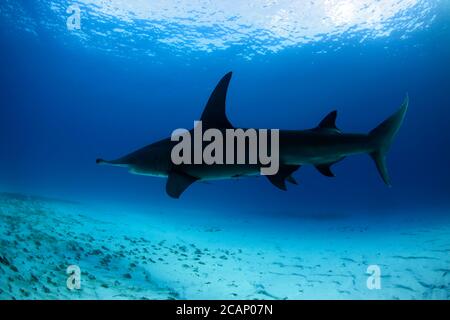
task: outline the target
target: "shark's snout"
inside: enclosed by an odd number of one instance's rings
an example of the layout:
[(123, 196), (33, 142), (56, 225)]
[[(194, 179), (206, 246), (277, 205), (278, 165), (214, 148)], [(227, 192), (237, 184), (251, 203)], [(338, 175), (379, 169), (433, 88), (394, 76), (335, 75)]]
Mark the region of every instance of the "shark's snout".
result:
[(105, 160), (101, 158), (97, 158), (96, 160), (96, 164), (103, 165), (103, 164), (107, 165), (120, 166), (127, 166), (131, 164), (129, 161), (126, 161), (127, 159), (122, 158), (114, 160)]

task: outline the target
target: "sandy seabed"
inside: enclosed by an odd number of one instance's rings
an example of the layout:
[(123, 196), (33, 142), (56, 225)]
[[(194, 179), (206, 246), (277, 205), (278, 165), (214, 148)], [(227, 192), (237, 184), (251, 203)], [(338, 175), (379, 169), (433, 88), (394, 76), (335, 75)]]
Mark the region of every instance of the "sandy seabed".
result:
[[(285, 219), (248, 217), (238, 218), (217, 217), (206, 214), (194, 218), (188, 213), (171, 213), (169, 209), (156, 209), (145, 214), (122, 211), (112, 213), (92, 214), (96, 209), (69, 202), (9, 193), (0, 193), (0, 299), (450, 299), (450, 223), (422, 224), (393, 223), (389, 229), (372, 222), (357, 223), (344, 217), (328, 216), (307, 216)], [(66, 283), (68, 278), (67, 269), (68, 265), (77, 265), (81, 271), (81, 285), (79, 290), (68, 290)], [(380, 289), (369, 290), (367, 286), (367, 267), (377, 265), (381, 270)]]

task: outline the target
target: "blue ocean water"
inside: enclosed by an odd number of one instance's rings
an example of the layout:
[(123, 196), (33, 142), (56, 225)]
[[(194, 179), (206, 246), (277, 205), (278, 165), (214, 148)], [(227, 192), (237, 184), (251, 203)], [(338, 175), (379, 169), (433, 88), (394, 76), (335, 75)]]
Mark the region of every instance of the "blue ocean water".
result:
[[(170, 272), (164, 264), (155, 266), (151, 272), (156, 280), (176, 291), (175, 297), (232, 298), (449, 298), (449, 247), (450, 137), (448, 133), (450, 66), (450, 5), (448, 1), (389, 1), (263, 1), (245, 2), (80, 0), (76, 1), (4, 1), (0, 4), (0, 191), (7, 193), (2, 213), (7, 217), (16, 206), (41, 205), (55, 199), (74, 202), (81, 206), (83, 214), (123, 226), (119, 232), (134, 234), (137, 227), (148, 236), (187, 241), (222, 250), (240, 250), (254, 253), (235, 261), (232, 266), (204, 263), (201, 267), (235, 280), (235, 288), (216, 286), (211, 289), (188, 271), (174, 283), (167, 284)], [(407, 93), (410, 100), (409, 111), (386, 159), (393, 185), (390, 189), (383, 184), (369, 156), (352, 156), (334, 166), (335, 178), (324, 177), (314, 167), (304, 166), (294, 174), (300, 185), (290, 186), (286, 192), (276, 189), (264, 177), (194, 184), (176, 201), (165, 194), (165, 179), (133, 175), (120, 168), (97, 166), (94, 160), (99, 157), (112, 159), (167, 136), (176, 128), (191, 128), (200, 115), (211, 92), (219, 79), (228, 71), (234, 71), (227, 97), (227, 116), (236, 127), (303, 129), (315, 127), (330, 110), (338, 110), (337, 126), (344, 132), (368, 132), (398, 108)], [(361, 283), (350, 282), (340, 289), (330, 288), (325, 276), (313, 291), (293, 289), (274, 276), (264, 276), (273, 272), (272, 262), (263, 268), (257, 257), (260, 251), (269, 259), (284, 250), (292, 250), (310, 264), (321, 264), (327, 272), (345, 261), (359, 262), (349, 272), (360, 273)], [(401, 280), (387, 284), (387, 291), (364, 290), (364, 274), (372, 254), (391, 268), (390, 277)], [(256, 291), (251, 294), (244, 281), (257, 273), (265, 280), (251, 286)], [(428, 271), (403, 281), (403, 271), (414, 267)], [(80, 28), (73, 29), (66, 23), (79, 10)], [(49, 219), (37, 220), (44, 230), (57, 229)], [(0, 297), (9, 299), (13, 295), (2, 282)], [(20, 254), (3, 246), (2, 253), (21, 260)], [(294, 265), (286, 252), (285, 259), (277, 257), (277, 264)], [(71, 293), (47, 296), (43, 292), (30, 297), (57, 298)], [(423, 254), (413, 251), (425, 243), (429, 243)], [(117, 234), (112, 231), (98, 236), (106, 239)], [(325, 256), (331, 265), (316, 262)], [(18, 194), (45, 198), (22, 198)], [(96, 298), (111, 297), (97, 292)], [(2, 221), (6, 235), (9, 224)], [(332, 248), (327, 246), (326, 239), (332, 240)], [(407, 241), (400, 237), (412, 233)]]

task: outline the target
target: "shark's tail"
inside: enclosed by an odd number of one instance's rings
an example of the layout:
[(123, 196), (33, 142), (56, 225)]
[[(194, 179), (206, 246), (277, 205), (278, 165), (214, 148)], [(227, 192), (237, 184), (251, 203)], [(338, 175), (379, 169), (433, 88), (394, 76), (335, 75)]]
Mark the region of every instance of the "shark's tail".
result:
[(387, 170), (386, 163), (386, 155), (391, 145), (393, 140), (401, 125), (408, 107), (408, 102), (409, 100), (407, 95), (402, 105), (398, 111), (385, 120), (379, 125), (369, 133), (369, 135), (371, 142), (374, 146), (374, 151), (370, 153), (385, 184), (389, 186), (391, 185), (390, 178)]

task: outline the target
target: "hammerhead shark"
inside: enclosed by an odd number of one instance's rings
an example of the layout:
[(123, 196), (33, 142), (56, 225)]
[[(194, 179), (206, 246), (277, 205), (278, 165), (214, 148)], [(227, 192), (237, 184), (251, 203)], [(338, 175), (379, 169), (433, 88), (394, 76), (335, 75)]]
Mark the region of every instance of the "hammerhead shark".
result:
[[(326, 115), (316, 128), (305, 130), (279, 130), (279, 168), (276, 174), (267, 176), (268, 180), (281, 190), (287, 190), (286, 181), (297, 184), (292, 174), (303, 165), (314, 165), (319, 172), (328, 177), (335, 177), (330, 167), (337, 162), (348, 156), (358, 154), (369, 154), (375, 162), (378, 171), (385, 184), (390, 186), (391, 182), (386, 165), (386, 155), (404, 119), (408, 106), (408, 95), (398, 110), (367, 134), (343, 133), (336, 127), (337, 110), (335, 110)], [(167, 177), (166, 192), (171, 198), (178, 198), (192, 184), (197, 181), (204, 181), (252, 176), (260, 175), (261, 163), (251, 164), (174, 164), (171, 158), (171, 151), (176, 143), (169, 137), (151, 144), (118, 159), (109, 161), (101, 159), (96, 160), (96, 164), (106, 164), (116, 166), (127, 167), (131, 173), (150, 176)], [(228, 72), (219, 82), (213, 91), (200, 118), (204, 127), (218, 129), (223, 131), (230, 128), (234, 128), (226, 116), (226, 96), (232, 73)]]

